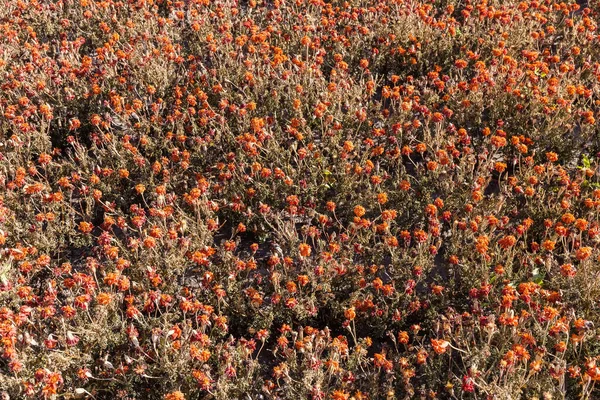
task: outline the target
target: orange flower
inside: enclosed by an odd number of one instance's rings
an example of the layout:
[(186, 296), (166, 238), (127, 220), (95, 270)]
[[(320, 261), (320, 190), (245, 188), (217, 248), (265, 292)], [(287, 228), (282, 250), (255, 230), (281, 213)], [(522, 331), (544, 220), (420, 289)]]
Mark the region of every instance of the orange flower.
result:
[(164, 396), (164, 400), (185, 400), (185, 398), (184, 394), (180, 391), (176, 391), (169, 393)]
[(46, 165), (50, 163), (52, 159), (52, 156), (46, 153), (42, 153), (38, 158), (38, 163), (41, 165)]
[(229, 240), (225, 242), (223, 247), (226, 251), (230, 252), (236, 249), (236, 244), (234, 241), (230, 240)]
[(207, 390), (211, 387), (212, 383), (212, 379), (207, 375), (203, 372), (198, 370), (192, 370), (192, 375), (195, 379), (197, 383), (202, 390)]
[(548, 152), (544, 155), (546, 155), (546, 159), (550, 162), (556, 162), (558, 159), (558, 155), (556, 153), (552, 152)]
[(571, 278), (575, 276), (577, 271), (576, 270), (573, 266), (572, 264), (564, 264), (560, 266), (560, 272), (562, 276)]
[(336, 204), (334, 202), (330, 201), (329, 200), (326, 204), (327, 211), (334, 212), (336, 208)]
[(566, 213), (561, 217), (561, 221), (566, 224), (569, 224), (573, 223), (576, 219), (574, 215), (570, 213)]
[(555, 247), (555, 242), (550, 240), (546, 240), (542, 243), (542, 247), (546, 250), (549, 251), (553, 251)]
[(421, 365), (426, 363), (428, 355), (427, 351), (423, 349), (421, 349), (417, 354), (417, 364)]
[(592, 248), (590, 247), (582, 247), (576, 250), (576, 258), (581, 261), (582, 261), (590, 257), (592, 253)]
[(311, 252), (311, 247), (306, 243), (301, 243), (299, 246), (299, 250), (300, 254), (302, 257), (306, 257), (310, 256)]
[(365, 208), (359, 205), (358, 205), (354, 207), (354, 211), (353, 209), (355, 215), (360, 218), (360, 217), (364, 216), (366, 211)]
[(69, 129), (70, 131), (78, 129), (81, 125), (81, 124), (80, 120), (76, 118), (72, 118), (69, 122)]
[(444, 289), (444, 286), (438, 285), (432, 285), (431, 289), (433, 294), (438, 296), (441, 295)]
[(356, 315), (355, 308), (353, 307), (349, 308), (344, 311), (344, 315), (346, 319), (351, 321), (355, 319)]
[(467, 67), (468, 63), (468, 62), (462, 59), (457, 59), (459, 60), (456, 60), (454, 65), (459, 69), (463, 69)]
[(79, 223), (79, 229), (81, 232), (86, 234), (91, 232), (93, 230), (93, 226), (92, 224), (88, 222), (83, 221)]
[(498, 241), (499, 245), (504, 249), (507, 249), (513, 246), (516, 242), (516, 238), (512, 235), (509, 235), (504, 237)]
[(391, 361), (387, 360), (384, 353), (377, 353), (375, 354), (374, 355), (374, 363), (375, 367), (380, 368), (382, 368), (387, 371), (391, 371), (393, 368), (393, 364)]
[(98, 126), (102, 120), (102, 118), (97, 114), (93, 114), (90, 119), (90, 123), (94, 126)]
[(585, 231), (586, 230), (588, 226), (588, 222), (584, 219), (583, 219), (580, 218), (575, 221), (575, 227), (581, 231)]
[(111, 294), (109, 293), (104, 292), (100, 293), (96, 296), (96, 300), (99, 305), (107, 305), (111, 302), (112, 298)]
[(496, 162), (494, 165), (494, 170), (498, 172), (499, 173), (501, 173), (505, 171), (507, 167), (507, 164), (502, 162)]
[(350, 393), (345, 392), (342, 390), (336, 390), (331, 394), (331, 398), (334, 400), (348, 400), (350, 396)]
[(310, 279), (308, 275), (299, 275), (297, 279), (298, 279), (299, 284), (302, 286), (306, 286), (310, 281)]
[(442, 354), (446, 352), (448, 347), (450, 343), (448, 341), (444, 340), (431, 339), (431, 343), (434, 350), (437, 354)]
[(502, 147), (506, 146), (507, 142), (506, 138), (499, 136), (492, 136), (491, 141), (494, 146), (500, 148), (498, 147)]
[(532, 374), (538, 373), (541, 370), (542, 366), (542, 361), (540, 360), (535, 360), (530, 363), (530, 370)]
[(297, 291), (297, 285), (292, 281), (288, 281), (286, 284), (286, 289), (291, 293), (296, 293)]

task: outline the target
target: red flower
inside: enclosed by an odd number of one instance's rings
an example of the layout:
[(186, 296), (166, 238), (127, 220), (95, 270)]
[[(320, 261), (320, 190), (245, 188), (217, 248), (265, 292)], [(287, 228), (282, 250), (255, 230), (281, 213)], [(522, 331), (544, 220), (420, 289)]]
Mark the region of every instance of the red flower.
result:
[(475, 386), (474, 387), (474, 382), (472, 378), (466, 375), (462, 377), (462, 390), (468, 393), (470, 393), (474, 392)]

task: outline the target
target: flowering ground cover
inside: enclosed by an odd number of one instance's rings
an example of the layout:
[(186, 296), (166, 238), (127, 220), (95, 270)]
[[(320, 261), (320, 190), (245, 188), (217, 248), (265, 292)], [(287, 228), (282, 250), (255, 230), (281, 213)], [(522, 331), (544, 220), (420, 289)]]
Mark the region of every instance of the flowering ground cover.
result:
[(600, 181), (598, 177), (600, 90), (600, 2), (485, 0), (0, 0), (0, 393), (3, 399), (431, 399), (599, 399), (600, 393)]

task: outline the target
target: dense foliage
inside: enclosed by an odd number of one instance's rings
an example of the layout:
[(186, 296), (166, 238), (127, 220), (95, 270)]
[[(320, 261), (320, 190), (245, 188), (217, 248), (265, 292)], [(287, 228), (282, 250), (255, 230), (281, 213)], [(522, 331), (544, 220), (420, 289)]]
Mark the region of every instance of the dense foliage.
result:
[(598, 176), (600, 81), (599, 2), (484, 0), (185, 0), (0, 0), (0, 392), (4, 399), (316, 399), (469, 398), (506, 399), (599, 398), (600, 360), (600, 182)]

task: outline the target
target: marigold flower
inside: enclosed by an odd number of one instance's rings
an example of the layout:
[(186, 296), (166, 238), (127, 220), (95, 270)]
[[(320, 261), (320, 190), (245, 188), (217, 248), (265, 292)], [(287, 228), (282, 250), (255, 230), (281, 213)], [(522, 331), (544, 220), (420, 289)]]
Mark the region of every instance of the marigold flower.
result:
[(360, 217), (364, 216), (366, 212), (365, 208), (359, 205), (358, 205), (354, 207), (354, 211), (353, 209), (355, 215), (360, 218)]
[(88, 222), (83, 221), (79, 223), (79, 229), (81, 232), (86, 234), (91, 232), (93, 230), (93, 226), (92, 224)]
[(90, 123), (94, 126), (98, 126), (102, 120), (102, 118), (97, 114), (93, 114), (90, 119)]
[(542, 247), (546, 250), (549, 251), (553, 251), (555, 247), (555, 242), (551, 240), (546, 240), (542, 243)]
[(306, 243), (301, 243), (299, 246), (299, 250), (300, 254), (302, 257), (306, 257), (310, 256), (311, 252), (311, 247)]
[(96, 300), (99, 305), (106, 305), (110, 303), (112, 299), (112, 295), (109, 293), (103, 292), (96, 295)]
[(332, 400), (348, 400), (350, 397), (350, 393), (346, 392), (342, 390), (335, 390), (331, 395)]
[(164, 396), (164, 400), (186, 400), (184, 394), (180, 391), (176, 391), (168, 393)]
[(507, 249), (513, 246), (516, 242), (517, 241), (515, 237), (511, 235), (507, 235), (498, 241), (498, 242), (503, 249)]
[(403, 191), (407, 191), (409, 190), (411, 186), (409, 182), (405, 180), (404, 180), (399, 183), (399, 188)]
[(492, 136), (491, 141), (492, 144), (497, 148), (506, 146), (507, 142), (506, 138), (499, 136)]
[(445, 340), (431, 339), (431, 343), (434, 350), (437, 354), (442, 354), (446, 352), (448, 347), (450, 344), (449, 342)]
[(438, 296), (442, 294), (443, 290), (445, 289), (444, 286), (438, 285), (432, 285), (431, 289), (433, 294)]
[(593, 249), (590, 247), (580, 247), (580, 248), (576, 250), (576, 258), (581, 261), (585, 260), (591, 256)]
[(468, 63), (467, 61), (460, 59), (459, 59), (455, 61), (454, 65), (459, 69), (463, 69), (467, 67)]
[(350, 321), (354, 320), (356, 316), (355, 308), (353, 307), (350, 308), (345, 310), (344, 313), (345, 318)]
[(417, 364), (421, 365), (426, 363), (428, 355), (427, 351), (425, 349), (421, 349), (417, 354)]

